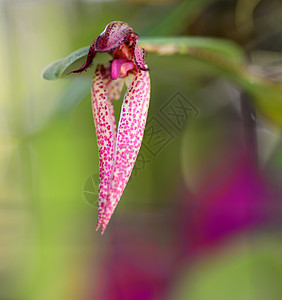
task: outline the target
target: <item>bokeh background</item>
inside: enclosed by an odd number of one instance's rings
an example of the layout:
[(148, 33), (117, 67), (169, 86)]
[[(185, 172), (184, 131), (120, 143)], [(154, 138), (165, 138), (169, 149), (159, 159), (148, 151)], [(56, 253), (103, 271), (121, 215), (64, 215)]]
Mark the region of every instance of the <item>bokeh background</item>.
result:
[[(0, 260), (0, 300), (29, 300), (89, 300), (160, 300), (172, 299), (183, 300), (235, 300), (282, 299), (282, 189), (282, 142), (280, 128), (256, 112), (256, 107), (250, 96), (213, 66), (188, 56), (147, 54), (147, 62), (150, 67), (152, 90), (148, 123), (143, 145), (130, 181), (104, 235), (95, 232), (97, 213), (98, 154), (90, 101), (90, 87), (93, 68), (86, 73), (54, 81), (43, 80), (40, 73), (51, 62), (66, 56), (77, 49), (90, 44), (110, 21), (119, 20), (127, 22), (142, 36), (204, 36), (225, 38), (234, 41), (242, 48), (252, 68), (278, 82), (282, 79), (282, 5), (280, 0), (149, 0), (145, 1), (45, 0), (0, 0)], [(117, 112), (122, 101), (114, 103)], [(187, 109), (179, 107), (181, 102)]]

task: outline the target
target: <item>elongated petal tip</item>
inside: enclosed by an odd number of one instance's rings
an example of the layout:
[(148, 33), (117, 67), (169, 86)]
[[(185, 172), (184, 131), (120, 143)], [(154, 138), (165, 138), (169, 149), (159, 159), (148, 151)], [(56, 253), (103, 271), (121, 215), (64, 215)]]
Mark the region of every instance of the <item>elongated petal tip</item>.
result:
[(104, 218), (100, 216), (99, 217), (98, 222), (96, 227), (96, 231), (98, 231), (100, 228), (101, 226), (101, 235), (103, 235), (109, 221), (105, 222)]
[(99, 213), (98, 220), (96, 228), (96, 231), (98, 231), (102, 223), (103, 219), (102, 219), (100, 214)]
[(101, 235), (103, 235), (105, 231), (106, 227), (106, 225), (102, 225)]

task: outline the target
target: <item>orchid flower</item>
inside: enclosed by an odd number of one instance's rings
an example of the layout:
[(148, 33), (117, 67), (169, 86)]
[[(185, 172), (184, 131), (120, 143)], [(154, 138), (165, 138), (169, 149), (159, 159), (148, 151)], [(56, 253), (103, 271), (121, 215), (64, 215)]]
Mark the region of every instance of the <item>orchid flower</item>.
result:
[[(144, 132), (149, 104), (150, 96), (150, 79), (148, 69), (144, 61), (145, 55), (145, 50), (139, 47), (137, 43), (139, 37), (127, 23), (116, 21), (108, 24), (103, 32), (94, 41), (90, 47), (86, 62), (80, 69), (70, 72), (73, 73), (79, 73), (85, 70), (91, 63), (97, 52), (107, 52), (111, 54), (114, 59), (107, 65), (98, 65), (95, 72), (91, 90), (92, 104), (97, 140), (99, 151), (99, 196), (98, 221), (96, 231), (102, 226), (102, 235), (121, 197), (133, 169), (141, 144)], [(113, 106), (113, 100), (119, 99), (125, 82), (129, 86), (125, 95), (121, 110), (118, 131), (116, 128)]]

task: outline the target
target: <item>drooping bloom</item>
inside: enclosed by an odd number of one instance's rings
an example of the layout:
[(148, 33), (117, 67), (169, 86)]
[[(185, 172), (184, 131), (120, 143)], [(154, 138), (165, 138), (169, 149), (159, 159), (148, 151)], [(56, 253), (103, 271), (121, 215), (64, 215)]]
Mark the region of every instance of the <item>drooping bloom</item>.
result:
[[(97, 52), (108, 52), (114, 57), (108, 66), (98, 65), (95, 72), (91, 91), (93, 112), (99, 151), (100, 170), (99, 183), (99, 202), (97, 231), (101, 225), (103, 233), (123, 192), (128, 181), (135, 163), (141, 144), (144, 132), (149, 104), (150, 96), (150, 79), (148, 69), (144, 61), (145, 53), (144, 49), (140, 48), (137, 43), (138, 36), (129, 25), (123, 22), (115, 21), (107, 25), (104, 31), (94, 41), (90, 47), (86, 62), (81, 68), (71, 73), (79, 73), (86, 69), (91, 63)], [(120, 98), (125, 80), (128, 85), (128, 89), (123, 100), (118, 128), (116, 129), (113, 106), (113, 100)]]

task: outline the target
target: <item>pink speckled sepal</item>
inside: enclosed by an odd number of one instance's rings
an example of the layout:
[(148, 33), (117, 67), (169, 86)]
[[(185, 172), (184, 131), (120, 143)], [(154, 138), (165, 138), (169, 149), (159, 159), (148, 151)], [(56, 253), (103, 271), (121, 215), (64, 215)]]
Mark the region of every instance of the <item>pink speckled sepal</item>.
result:
[(112, 99), (109, 95), (107, 87), (109, 83), (108, 77), (109, 75), (107, 70), (101, 65), (97, 67), (94, 77), (91, 90), (92, 98), (92, 104), (94, 120), (95, 123), (97, 140), (99, 152), (99, 159), (100, 163), (99, 167), (100, 171), (99, 182), (99, 195), (98, 222), (97, 229), (98, 229), (104, 218), (103, 216), (107, 202), (107, 198), (109, 190), (109, 186), (112, 175), (114, 158), (114, 152), (117, 134), (116, 129)]
[(113, 81), (110, 78), (110, 69), (100, 65), (96, 68), (91, 91), (93, 112), (96, 130), (97, 140), (99, 151), (100, 168), (99, 189), (99, 201), (97, 231), (101, 225), (103, 234), (108, 223), (129, 179), (137, 157), (141, 144), (144, 132), (149, 104), (150, 96), (150, 80), (149, 73), (145, 71), (139, 70), (135, 76), (125, 95), (123, 104), (121, 110), (121, 114), (117, 134), (114, 115), (113, 104), (113, 98), (117, 99), (120, 96), (124, 82), (119, 79)]
[(103, 205), (102, 215), (103, 220), (98, 224), (102, 226), (102, 235), (106, 227), (123, 192), (128, 181), (135, 163), (141, 144), (145, 127), (149, 105), (150, 95), (150, 81), (149, 72), (145, 71), (139, 70), (132, 82), (126, 93), (121, 110), (121, 114), (118, 129), (118, 131), (113, 160), (114, 161), (112, 178), (110, 182), (108, 198), (107, 197), (106, 206)]

